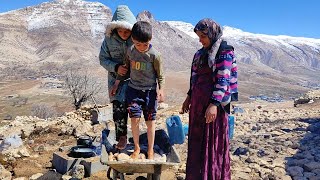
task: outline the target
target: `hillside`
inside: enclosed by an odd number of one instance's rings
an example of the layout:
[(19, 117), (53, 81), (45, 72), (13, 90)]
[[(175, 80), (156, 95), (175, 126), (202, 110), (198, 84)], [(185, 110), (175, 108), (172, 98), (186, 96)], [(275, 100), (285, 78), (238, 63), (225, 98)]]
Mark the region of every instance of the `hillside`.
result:
[[(245, 179), (320, 179), (319, 167), (320, 163), (319, 135), (320, 119), (320, 91), (309, 92), (305, 97), (312, 98), (313, 103), (301, 104), (297, 107), (293, 107), (293, 101), (277, 103), (271, 103), (260, 101), (252, 103), (241, 103), (235, 104), (238, 109), (243, 109), (234, 114), (236, 118), (234, 136), (230, 142), (231, 146), (230, 152), (232, 161), (231, 167), (232, 173), (232, 179), (238, 180)], [(0, 146), (1, 152), (0, 178), (12, 178), (51, 179), (70, 179), (74, 177), (82, 177), (86, 172), (71, 170), (64, 175), (57, 173), (52, 165), (52, 154), (62, 150), (67, 151), (69, 146), (76, 146), (76, 139), (81, 135), (100, 136), (103, 124), (91, 125), (90, 114), (92, 107), (87, 106), (78, 111), (69, 112), (58, 118), (42, 119), (34, 117), (21, 116), (9, 121), (3, 121), (0, 130), (1, 141)], [(187, 137), (183, 144), (174, 144), (182, 161), (179, 165), (162, 172), (161, 179), (185, 179), (187, 147)], [(166, 129), (165, 119), (172, 115), (179, 115), (184, 125), (188, 123), (188, 114), (179, 114), (180, 106), (170, 106), (159, 111), (156, 123), (157, 129)], [(106, 171), (101, 171), (82, 179), (93, 180), (106, 179)], [(133, 180), (140, 176), (147, 176), (141, 172), (133, 175), (125, 175), (126, 179)], [(141, 122), (140, 126), (141, 132), (146, 130), (145, 123)], [(109, 123), (110, 129), (114, 129), (113, 123)], [(77, 165), (76, 167), (83, 167), (83, 165)], [(7, 142), (16, 142), (11, 144)]]
[[(100, 45), (104, 36), (104, 25), (111, 20), (112, 10), (102, 3), (95, 3), (78, 0), (67, 1), (57, 0), (0, 14), (0, 46), (0, 60), (1, 76), (5, 78), (23, 78), (33, 76), (40, 76), (44, 74), (61, 74), (67, 67), (80, 66), (85, 66), (98, 77), (106, 77), (106, 71), (98, 65), (98, 57)], [(319, 84), (319, 59), (320, 40), (314, 39), (300, 38), (281, 36), (281, 37), (249, 33), (229, 27), (224, 27), (224, 36), (230, 44), (234, 45), (239, 67), (239, 79), (241, 100), (248, 100), (249, 95), (274, 95), (275, 88), (277, 94), (286, 98), (297, 96), (311, 88), (316, 88)], [(192, 25), (184, 22), (158, 21), (154, 18), (151, 12), (145, 11), (137, 15), (137, 19), (148, 21), (153, 25), (154, 35), (152, 42), (162, 54), (165, 68), (169, 78), (188, 79), (189, 75), (189, 68), (193, 55), (200, 45), (192, 30)], [(175, 87), (169, 87), (169, 97), (175, 91), (180, 91)], [(181, 71), (181, 77), (176, 77), (173, 72)], [(188, 86), (188, 80), (183, 83), (183, 86)]]
[[(106, 72), (99, 64), (98, 55), (104, 36), (104, 27), (111, 20), (112, 10), (107, 5), (97, 2), (90, 2), (79, 0), (56, 0), (0, 14), (0, 75), (4, 89), (8, 86), (14, 88), (13, 84), (30, 79), (36, 79), (45, 76), (51, 76), (59, 77), (71, 67), (84, 68), (80, 72), (91, 71), (93, 76), (102, 83), (106, 82)], [(225, 26), (224, 31), (224, 38), (235, 47), (235, 51), (239, 68), (240, 101), (249, 101), (251, 96), (266, 96), (273, 98), (291, 99), (298, 96), (312, 88), (319, 88), (320, 40), (300, 37), (274, 36), (244, 32), (238, 29)], [(153, 27), (154, 37), (151, 42), (162, 54), (167, 79), (166, 92), (168, 103), (179, 104), (183, 101), (189, 85), (189, 70), (193, 54), (200, 48), (200, 44), (192, 31), (193, 27), (189, 22), (158, 21), (150, 11), (143, 11), (136, 16), (138, 20), (149, 21)], [(106, 93), (101, 93), (97, 99), (107, 103)], [(0, 107), (7, 107), (9, 102), (4, 97), (0, 103)], [(36, 95), (29, 92), (30, 96), (35, 97)], [(106, 85), (101, 92), (106, 92)], [(61, 103), (58, 96), (57, 103)], [(40, 84), (34, 84), (36, 88)]]

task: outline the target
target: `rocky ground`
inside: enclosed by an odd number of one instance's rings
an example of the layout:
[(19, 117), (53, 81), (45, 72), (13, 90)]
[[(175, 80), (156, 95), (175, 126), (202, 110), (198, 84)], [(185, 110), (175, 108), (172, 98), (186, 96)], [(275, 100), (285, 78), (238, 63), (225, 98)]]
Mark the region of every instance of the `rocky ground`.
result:
[[(290, 101), (277, 103), (270, 103), (259, 101), (243, 104), (235, 104), (236, 107), (240, 107), (243, 112), (239, 111), (235, 113), (236, 120), (234, 137), (231, 141), (232, 179), (309, 179), (313, 180), (320, 179), (320, 95), (313, 94), (308, 104), (299, 104), (294, 107), (294, 102)], [(83, 134), (87, 134), (91, 136), (100, 135), (103, 125), (91, 125), (90, 114), (90, 108), (85, 108), (80, 111), (67, 113), (65, 116), (53, 119), (44, 120), (33, 117), (17, 117), (13, 120), (0, 122), (3, 124), (0, 128), (1, 145), (0, 146), (0, 179), (62, 179), (70, 179), (76, 176), (73, 171), (63, 176), (55, 172), (51, 162), (53, 152), (58, 151), (59, 147), (76, 144), (76, 138)], [(175, 146), (178, 151), (182, 161), (180, 166), (170, 168), (162, 173), (161, 179), (184, 179), (185, 175), (185, 167), (187, 148), (187, 142), (183, 144)], [(159, 110), (157, 124), (157, 129), (165, 129), (165, 119), (171, 115), (179, 113), (179, 106), (169, 107)], [(85, 178), (78, 173), (77, 177), (88, 180), (99, 179), (106, 179), (106, 172), (102, 171)], [(125, 175), (125, 179), (135, 179), (139, 176), (147, 176), (144, 174)], [(188, 123), (188, 114), (179, 115), (184, 123)], [(141, 123), (141, 130), (146, 127)]]

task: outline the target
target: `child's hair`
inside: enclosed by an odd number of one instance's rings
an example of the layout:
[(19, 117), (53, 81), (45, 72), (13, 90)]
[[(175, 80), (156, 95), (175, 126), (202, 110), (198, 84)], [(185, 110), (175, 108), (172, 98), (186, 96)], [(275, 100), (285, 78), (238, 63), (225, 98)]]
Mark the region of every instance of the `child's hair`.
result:
[(143, 43), (150, 41), (152, 38), (152, 27), (150, 23), (143, 21), (139, 21), (134, 24), (132, 29), (132, 33), (131, 35), (133, 39)]

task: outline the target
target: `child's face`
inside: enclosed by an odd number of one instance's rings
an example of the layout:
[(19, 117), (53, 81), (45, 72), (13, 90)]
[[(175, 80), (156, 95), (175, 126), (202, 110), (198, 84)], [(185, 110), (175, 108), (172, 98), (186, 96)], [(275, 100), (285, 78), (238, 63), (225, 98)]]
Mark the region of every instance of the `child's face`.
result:
[(196, 31), (196, 35), (197, 34), (199, 38), (199, 42), (203, 45), (204, 48), (208, 48), (209, 47), (211, 42), (210, 41), (209, 37), (207, 35), (200, 31)]
[(122, 28), (117, 28), (117, 32), (121, 39), (122, 38), (123, 40), (127, 40), (130, 36), (131, 34), (131, 30)]
[(147, 51), (149, 50), (150, 42), (151, 41), (145, 42), (140, 42), (132, 38), (132, 40), (136, 49), (140, 52), (142, 53)]

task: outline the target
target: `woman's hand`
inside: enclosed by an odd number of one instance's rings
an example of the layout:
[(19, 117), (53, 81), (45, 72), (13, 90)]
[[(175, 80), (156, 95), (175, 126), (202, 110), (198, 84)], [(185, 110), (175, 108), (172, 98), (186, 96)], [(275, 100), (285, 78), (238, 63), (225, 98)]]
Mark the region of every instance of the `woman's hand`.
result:
[(207, 108), (205, 115), (206, 121), (206, 123), (210, 123), (215, 121), (217, 116), (217, 106), (213, 104), (210, 103), (208, 107)]
[(157, 95), (158, 97), (157, 98), (159, 103), (160, 103), (164, 102), (165, 98), (163, 89), (159, 89)]
[(123, 76), (127, 73), (128, 69), (125, 65), (120, 65), (118, 68), (117, 73), (121, 76)]
[(183, 103), (182, 108), (180, 112), (180, 114), (188, 113), (190, 108), (191, 99), (189, 95), (188, 95)]

